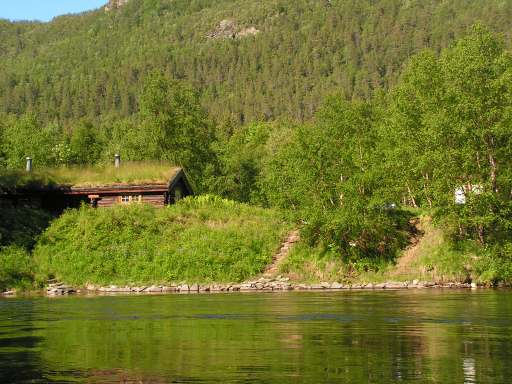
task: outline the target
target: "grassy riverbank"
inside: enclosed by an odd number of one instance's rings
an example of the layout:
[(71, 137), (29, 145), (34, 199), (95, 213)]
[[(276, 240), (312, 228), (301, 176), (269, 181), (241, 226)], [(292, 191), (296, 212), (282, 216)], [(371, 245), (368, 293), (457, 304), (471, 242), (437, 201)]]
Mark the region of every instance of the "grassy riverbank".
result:
[[(272, 259), (286, 235), (294, 226), (280, 211), (265, 209), (209, 196), (188, 199), (163, 210), (143, 205), (136, 205), (94, 210), (87, 207), (68, 211), (54, 221), (44, 230), (50, 218), (40, 211), (27, 209), (2, 210), (7, 219), (0, 224), (0, 290), (14, 287), (26, 290), (42, 287), (48, 279), (56, 279), (75, 286), (96, 285), (146, 285), (187, 282), (200, 284), (238, 282), (253, 278), (263, 271)], [(417, 233), (411, 239), (411, 245), (400, 253), (395, 261), (361, 260), (349, 263), (332, 250), (309, 246), (303, 241), (296, 244), (279, 266), (278, 273), (290, 278), (290, 282), (315, 283), (326, 281), (347, 284), (378, 283), (390, 281), (474, 282), (489, 284), (512, 281), (511, 264), (501, 257), (498, 264), (488, 253), (468, 242), (455, 248), (442, 228), (433, 224), (429, 216), (422, 214), (416, 222)]]
[[(411, 240), (411, 244), (399, 254), (395, 261), (386, 261), (366, 263), (364, 259), (356, 263), (348, 264), (341, 259), (337, 253), (320, 247), (312, 248), (302, 243), (292, 250), (289, 257), (280, 267), (280, 273), (288, 277), (292, 280), (311, 283), (322, 281), (337, 281), (350, 284), (375, 283), (390, 281), (411, 281), (416, 280), (440, 283), (455, 282), (475, 282), (486, 285), (494, 285), (500, 283), (504, 283), (508, 285), (512, 283), (512, 264), (509, 256), (496, 259), (494, 249), (485, 250), (470, 241), (455, 244), (451, 241), (442, 227), (433, 223), (431, 217), (427, 215), (419, 215), (417, 224), (418, 232)], [(504, 256), (511, 255), (510, 250), (505, 247), (500, 251)]]
[(279, 212), (250, 206), (208, 196), (203, 196), (186, 200), (163, 210), (143, 205), (94, 210), (87, 208), (69, 211), (53, 222), (40, 238), (34, 250), (34, 260), (39, 280), (54, 278), (70, 284), (83, 285), (88, 283), (99, 284), (149, 284), (169, 282), (218, 282), (239, 281), (259, 273), (268, 264), (291, 225)]

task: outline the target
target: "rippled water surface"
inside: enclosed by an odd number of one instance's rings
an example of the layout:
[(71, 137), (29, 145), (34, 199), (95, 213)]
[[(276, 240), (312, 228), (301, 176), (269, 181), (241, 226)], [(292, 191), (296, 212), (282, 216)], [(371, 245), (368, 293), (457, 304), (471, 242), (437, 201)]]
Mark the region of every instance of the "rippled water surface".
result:
[(42, 382), (133, 383), (373, 383), (512, 383), (512, 291), (479, 290), (475, 291), (421, 290), (403, 291), (317, 293), (188, 295), (108, 297), (89, 297), (0, 299), (0, 383)]

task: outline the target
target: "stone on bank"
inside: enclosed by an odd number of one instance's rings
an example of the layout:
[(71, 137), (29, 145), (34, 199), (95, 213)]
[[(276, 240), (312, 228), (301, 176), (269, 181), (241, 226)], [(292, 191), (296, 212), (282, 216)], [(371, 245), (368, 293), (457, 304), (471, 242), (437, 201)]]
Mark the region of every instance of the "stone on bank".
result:
[[(147, 294), (178, 293), (194, 294), (203, 293), (238, 292), (260, 292), (321, 290), (325, 291), (348, 290), (392, 290), (411, 289), (434, 288), (476, 288), (479, 286), (475, 283), (464, 283), (456, 282), (440, 283), (416, 280), (403, 282), (395, 281), (391, 281), (377, 284), (371, 283), (366, 283), (349, 285), (345, 285), (339, 282), (325, 282), (310, 284), (290, 282), (290, 278), (279, 276), (276, 278), (270, 278), (262, 277), (255, 280), (248, 281), (238, 284), (231, 283), (227, 284), (213, 284), (203, 285), (196, 283), (190, 284), (186, 283), (163, 285), (139, 286), (128, 286), (120, 287), (113, 285), (102, 287), (91, 284), (87, 284), (84, 292), (106, 294), (126, 293)], [(55, 282), (48, 285), (46, 292), (48, 296), (56, 296), (80, 293), (80, 290), (60, 282)], [(12, 295), (16, 291), (10, 291), (1, 294), (4, 295)]]

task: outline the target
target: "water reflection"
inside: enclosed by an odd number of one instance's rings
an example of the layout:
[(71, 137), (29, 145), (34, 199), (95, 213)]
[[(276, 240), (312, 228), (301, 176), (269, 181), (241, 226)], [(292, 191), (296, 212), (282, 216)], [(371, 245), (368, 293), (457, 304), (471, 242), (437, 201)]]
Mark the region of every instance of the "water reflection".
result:
[(39, 350), (39, 346), (44, 339), (43, 337), (35, 334), (39, 329), (33, 326), (34, 309), (32, 301), (24, 300), (0, 300), (0, 383), (44, 382), (51, 382), (44, 371), (43, 364)]
[(212, 382), (235, 383), (315, 383), (319, 382), (374, 383), (414, 382), (421, 383), (505, 383), (512, 374), (512, 318), (512, 291), (425, 291), (263, 294), (235, 294), (231, 295), (67, 298), (60, 300), (49, 300), (44, 298), (0, 300), (0, 382), (60, 382), (79, 381), (91, 383), (195, 383)]
[(464, 358), (463, 361), (464, 380), (464, 384), (473, 384), (477, 382), (475, 380), (476, 378), (475, 360), (473, 358)]

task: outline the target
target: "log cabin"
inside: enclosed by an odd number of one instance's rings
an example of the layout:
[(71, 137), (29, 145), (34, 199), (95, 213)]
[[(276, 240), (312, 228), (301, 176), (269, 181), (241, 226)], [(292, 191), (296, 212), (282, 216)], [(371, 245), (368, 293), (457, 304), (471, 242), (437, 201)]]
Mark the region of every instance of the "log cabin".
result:
[(171, 169), (169, 179), (164, 183), (160, 182), (144, 183), (119, 183), (103, 184), (95, 186), (71, 186), (63, 191), (63, 195), (76, 206), (77, 203), (86, 202), (95, 207), (108, 207), (119, 204), (144, 203), (150, 204), (157, 207), (161, 207), (172, 204), (185, 197), (194, 194), (182, 168), (176, 167)]
[[(70, 183), (55, 181), (49, 182), (41, 180), (36, 177), (28, 183), (21, 186), (15, 185), (10, 187), (2, 186), (0, 181), (0, 207), (5, 206), (39, 208), (54, 212), (62, 211), (67, 208), (76, 208), (85, 203), (95, 207), (110, 207), (116, 205), (121, 205), (139, 203), (144, 203), (159, 207), (170, 205), (187, 196), (193, 195), (193, 190), (187, 178), (185, 171), (180, 167), (166, 167), (164, 172), (159, 172), (158, 177), (152, 177), (148, 179), (130, 177), (128, 181), (123, 180), (122, 172), (127, 170), (130, 174), (130, 163), (121, 171), (119, 159), (116, 158), (116, 166), (114, 171), (106, 172), (102, 170), (96, 171), (107, 173), (101, 175), (102, 182), (89, 181), (85, 182), (79, 180), (75, 183)], [(32, 165), (27, 158), (27, 171), (30, 175)], [(110, 174), (112, 175), (112, 181), (104, 181)], [(84, 173), (92, 171), (83, 169)], [(80, 172), (79, 167), (75, 172)], [(79, 174), (75, 179), (80, 179)], [(138, 167), (143, 168), (144, 165)]]

